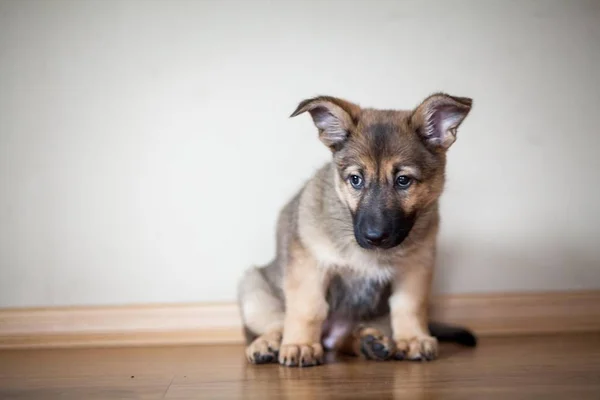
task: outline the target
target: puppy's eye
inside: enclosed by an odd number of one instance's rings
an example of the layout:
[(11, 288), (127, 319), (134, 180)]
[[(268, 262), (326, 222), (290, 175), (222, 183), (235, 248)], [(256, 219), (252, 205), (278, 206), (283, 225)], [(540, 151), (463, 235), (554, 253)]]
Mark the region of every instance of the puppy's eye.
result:
[(405, 175), (399, 175), (396, 179), (396, 186), (401, 189), (405, 189), (409, 187), (412, 183), (412, 178), (409, 177)]
[(361, 189), (363, 186), (364, 182), (362, 178), (360, 176), (356, 175), (351, 175), (349, 180), (350, 180), (351, 185), (356, 189)]

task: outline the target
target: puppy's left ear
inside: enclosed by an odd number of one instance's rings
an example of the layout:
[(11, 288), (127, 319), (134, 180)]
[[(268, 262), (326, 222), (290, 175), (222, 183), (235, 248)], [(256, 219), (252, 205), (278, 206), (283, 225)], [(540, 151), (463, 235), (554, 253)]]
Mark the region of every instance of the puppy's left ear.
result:
[(436, 149), (446, 150), (455, 142), (458, 128), (467, 116), (472, 106), (472, 99), (463, 97), (455, 97), (443, 93), (439, 93), (431, 96), (426, 99), (414, 110), (410, 120), (411, 125), (422, 138), (428, 147)]

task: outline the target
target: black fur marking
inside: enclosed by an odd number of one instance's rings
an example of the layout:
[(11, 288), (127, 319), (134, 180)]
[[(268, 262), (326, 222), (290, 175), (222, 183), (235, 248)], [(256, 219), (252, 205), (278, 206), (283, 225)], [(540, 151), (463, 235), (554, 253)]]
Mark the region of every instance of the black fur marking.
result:
[(327, 298), (330, 316), (333, 316), (357, 321), (374, 319), (380, 317), (389, 313), (389, 308), (388, 299), (391, 293), (391, 284), (362, 278), (349, 278), (337, 275), (332, 278), (327, 293)]
[[(390, 146), (390, 139), (397, 129), (393, 124), (383, 123), (376, 123), (369, 126), (365, 130), (370, 140), (370, 149), (373, 159), (377, 160), (381, 160), (386, 156), (391, 155), (392, 152)], [(377, 170), (377, 175), (379, 175), (379, 167)]]

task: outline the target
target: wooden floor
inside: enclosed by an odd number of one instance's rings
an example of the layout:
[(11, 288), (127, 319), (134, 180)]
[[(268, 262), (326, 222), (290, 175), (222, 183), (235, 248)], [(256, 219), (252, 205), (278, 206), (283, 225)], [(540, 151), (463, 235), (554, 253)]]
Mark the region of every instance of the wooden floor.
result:
[(478, 349), (468, 349), (447, 345), (443, 345), (440, 359), (431, 363), (405, 362), (371, 362), (329, 355), (328, 363), (324, 366), (302, 369), (290, 369), (276, 365), (248, 366), (240, 346), (50, 350), (12, 350), (0, 352), (0, 399), (79, 399), (83, 400), (108, 399), (291, 399), (354, 398), (387, 399), (407, 398), (422, 399), (527, 399), (531, 398), (556, 399), (600, 399), (600, 333), (579, 335), (500, 338), (482, 338)]

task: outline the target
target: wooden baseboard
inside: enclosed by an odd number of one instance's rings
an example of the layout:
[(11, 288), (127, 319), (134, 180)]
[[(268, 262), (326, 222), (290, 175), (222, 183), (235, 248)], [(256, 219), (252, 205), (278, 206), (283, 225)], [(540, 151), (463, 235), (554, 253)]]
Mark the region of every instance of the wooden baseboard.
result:
[[(145, 306), (44, 308), (38, 309), (0, 309), (0, 348), (43, 348), (68, 347), (164, 345), (242, 343), (243, 339), (239, 312), (235, 303), (224, 304), (149, 305)], [(600, 289), (599, 291), (454, 295), (437, 296), (432, 303), (432, 320), (467, 326), (480, 336), (600, 331)]]

